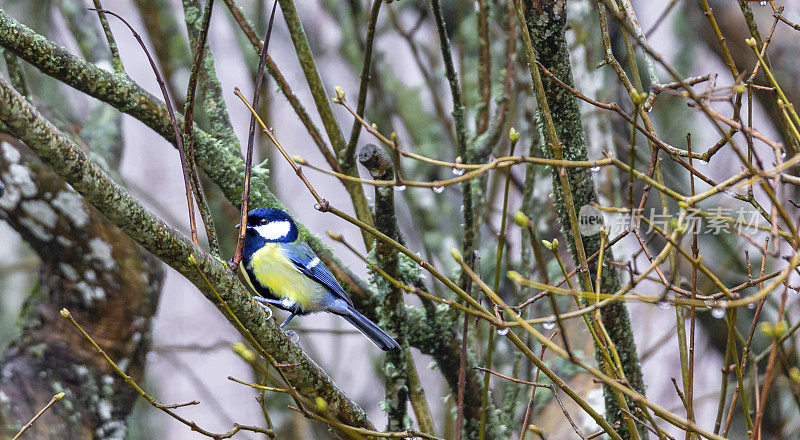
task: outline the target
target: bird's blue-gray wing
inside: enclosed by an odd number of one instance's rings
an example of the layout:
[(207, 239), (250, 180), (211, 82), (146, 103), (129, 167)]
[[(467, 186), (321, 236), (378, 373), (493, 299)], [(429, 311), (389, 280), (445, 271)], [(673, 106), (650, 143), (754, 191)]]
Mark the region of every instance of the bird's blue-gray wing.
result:
[(345, 300), (352, 306), (352, 301), (336, 280), (330, 271), (311, 248), (304, 242), (297, 242), (293, 243), (286, 243), (281, 246), (285, 254), (300, 272), (325, 286), (335, 295)]

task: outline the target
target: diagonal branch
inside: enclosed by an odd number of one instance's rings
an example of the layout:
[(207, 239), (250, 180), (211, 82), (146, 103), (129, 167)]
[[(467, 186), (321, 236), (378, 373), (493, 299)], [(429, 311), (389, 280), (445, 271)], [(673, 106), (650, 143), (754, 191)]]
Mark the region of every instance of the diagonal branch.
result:
[(327, 403), (328, 415), (346, 424), (358, 427), (373, 428), (362, 409), (340, 390), (336, 386), (322, 369), (280, 331), (272, 320), (265, 319), (265, 313), (253, 300), (234, 274), (228, 270), (224, 262), (206, 252), (152, 214), (113, 180), (83, 152), (81, 148), (49, 122), (20, 95), (4, 81), (0, 81), (0, 120), (105, 216), (138, 243), (196, 285), (200, 291), (222, 311), (230, 310), (231, 315), (225, 314), (229, 320), (240, 322), (258, 345), (263, 349), (262, 354), (272, 357), (283, 366), (282, 371), (290, 383), (299, 393), (312, 399), (319, 397)]

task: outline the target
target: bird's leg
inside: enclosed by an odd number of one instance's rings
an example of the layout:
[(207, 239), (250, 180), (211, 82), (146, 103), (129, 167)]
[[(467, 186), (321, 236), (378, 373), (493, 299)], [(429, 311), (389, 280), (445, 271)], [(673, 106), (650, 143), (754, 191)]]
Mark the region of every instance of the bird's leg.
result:
[(297, 310), (293, 310), (289, 316), (280, 324), (279, 328), (283, 329), (297, 314)]
[(281, 300), (266, 298), (264, 297), (254, 296), (253, 299), (258, 302), (262, 305), (262, 307), (266, 304), (268, 304), (281, 308), (285, 307), (284, 306)]

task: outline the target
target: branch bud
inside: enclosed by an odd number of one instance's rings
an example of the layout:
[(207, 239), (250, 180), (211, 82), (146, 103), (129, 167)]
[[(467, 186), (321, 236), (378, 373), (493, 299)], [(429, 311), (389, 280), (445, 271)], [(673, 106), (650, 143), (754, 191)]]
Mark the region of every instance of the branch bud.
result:
[(232, 345), (232, 351), (239, 356), (244, 360), (249, 363), (255, 361), (256, 358), (254, 353), (250, 350), (242, 343), (236, 343)]
[(515, 271), (512, 270), (507, 272), (507, 276), (510, 280), (516, 284), (520, 284), (524, 279), (524, 277), (519, 273)]
[(344, 103), (345, 101), (345, 94), (344, 89), (340, 86), (336, 86), (335, 88), (336, 98), (334, 98), (334, 102), (339, 103)]
[(530, 223), (530, 220), (523, 212), (519, 211), (515, 213), (514, 218), (515, 223), (520, 227), (525, 228), (529, 227)]
[(343, 242), (343, 236), (340, 234), (336, 233), (332, 231), (327, 231), (328, 236), (333, 240), (339, 242)]
[(638, 106), (644, 104), (648, 96), (647, 92), (633, 91), (631, 95), (634, 104)]

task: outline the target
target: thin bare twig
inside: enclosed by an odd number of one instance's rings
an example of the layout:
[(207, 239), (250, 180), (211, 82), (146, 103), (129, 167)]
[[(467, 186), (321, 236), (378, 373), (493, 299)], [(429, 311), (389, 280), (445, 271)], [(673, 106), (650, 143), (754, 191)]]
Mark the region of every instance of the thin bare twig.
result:
[[(256, 122), (256, 114), (253, 112), (250, 119), (245, 167), (245, 172), (241, 204), (241, 210), (238, 239), (236, 249), (229, 266), (233, 268), (238, 267), (242, 257), (247, 221), (250, 186), (250, 182), (252, 167), (252, 160)], [(257, 109), (262, 86), (268, 48), (278, 1), (274, 0), (273, 5), (265, 38), (259, 58), (259, 63), (256, 75), (256, 81), (253, 94), (252, 107)]]
[(48, 409), (65, 396), (65, 392), (60, 392), (52, 397), (50, 401), (35, 415), (27, 422), (13, 438), (12, 440), (18, 440), (26, 431), (32, 427), (32, 426)]

